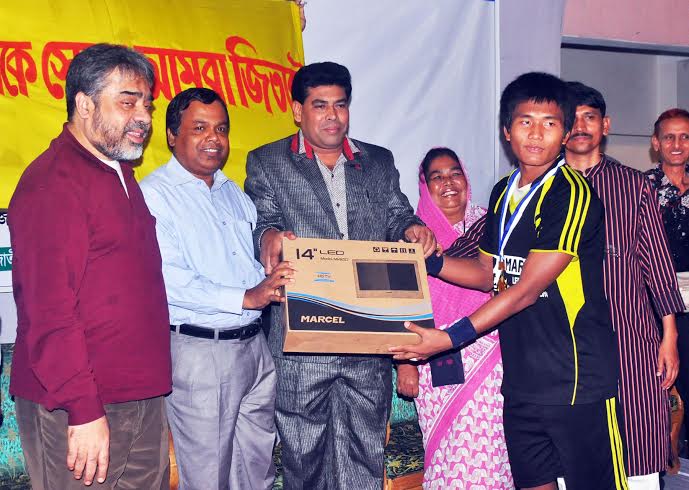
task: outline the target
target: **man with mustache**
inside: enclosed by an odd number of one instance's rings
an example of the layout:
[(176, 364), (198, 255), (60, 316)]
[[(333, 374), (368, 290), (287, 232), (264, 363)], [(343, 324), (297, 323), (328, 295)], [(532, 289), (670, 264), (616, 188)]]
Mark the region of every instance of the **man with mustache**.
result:
[[(258, 224), (254, 232), (255, 246), (268, 273), (279, 261), (283, 237), (295, 237), (389, 241), (407, 240), (421, 243), (428, 256), (437, 246), (431, 231), (417, 218), (399, 186), (399, 177), (390, 150), (348, 138), (349, 108), (351, 97), (351, 77), (346, 67), (330, 62), (305, 65), (295, 75), (292, 86), (294, 118), (300, 129), (296, 134), (253, 150), (248, 156), (245, 189), (258, 209)], [(285, 489), (380, 489), (383, 484), (385, 430), (391, 403), (391, 359), (378, 356), (289, 355), (282, 352), (283, 328), (281, 311), (273, 309), (269, 341), (278, 373), (276, 406), (277, 424), (282, 443)]]
[(255, 258), (251, 231), (256, 225), (256, 208), (248, 197), (221, 171), (229, 154), (229, 118), (226, 105), (217, 93), (207, 88), (191, 88), (176, 95), (167, 107), (166, 122), (167, 140), (173, 154), (170, 160), (143, 180), (141, 186), (147, 203), (156, 220), (156, 229), (161, 251), (170, 317), (173, 388), (166, 405), (173, 437), (181, 490), (265, 489), (271, 487), (275, 473), (272, 456), (276, 436), (275, 421), (275, 367), (261, 328), (260, 310), (271, 302), (283, 300), (278, 289), (290, 280), (292, 270), (287, 262), (279, 264), (266, 279), (262, 265)]
[[(575, 121), (565, 152), (567, 163), (584, 174), (605, 205), (606, 257), (604, 264), (604, 285), (609, 304), (612, 322), (617, 335), (620, 367), (619, 396), (623, 414), (622, 430), (627, 444), (626, 464), (630, 490), (659, 489), (659, 472), (665, 471), (668, 462), (670, 429), (668, 392), (678, 374), (677, 331), (674, 314), (685, 310), (678, 288), (671, 256), (654, 190), (642, 173), (623, 165), (601, 151), (601, 144), (610, 127), (610, 118), (606, 114), (606, 104), (600, 92), (579, 82), (568, 82), (577, 105)], [(662, 336), (654, 316), (654, 308), (662, 319)]]
[(18, 312), (18, 326), (10, 390), (15, 397), (18, 427), (33, 489), (79, 489), (98, 480), (100, 488), (134, 488), (161, 489), (169, 487), (168, 432), (163, 395), (171, 390), (168, 318), (160, 255), (153, 222), (133, 173), (131, 162), (141, 157), (151, 125), (151, 92), (154, 81), (154, 70), (145, 57), (123, 46), (100, 44), (85, 49), (72, 60), (66, 79), (67, 124), (45, 152), (26, 168), (9, 205), (9, 220), (14, 257), (13, 272), (14, 295)]

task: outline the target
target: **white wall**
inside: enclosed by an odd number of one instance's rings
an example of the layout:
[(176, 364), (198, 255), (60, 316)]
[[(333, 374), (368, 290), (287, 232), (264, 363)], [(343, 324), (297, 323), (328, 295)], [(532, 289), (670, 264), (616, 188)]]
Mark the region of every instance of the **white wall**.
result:
[(389, 148), (393, 152), (401, 177), (402, 189), (415, 207), (418, 200), (418, 166), (426, 151), (435, 146), (448, 146), (455, 150), (466, 164), (477, 202), (486, 204), (495, 178), (495, 83), (494, 3), (483, 0), (435, 0), (431, 2), (400, 2), (396, 0), (314, 0), (306, 5), (307, 27), (303, 34), (306, 63), (329, 60), (341, 63), (349, 68), (353, 81), (353, 97), (350, 114), (350, 135), (354, 138)]
[(561, 69), (562, 77), (567, 80), (578, 80), (600, 90), (606, 101), (608, 114), (612, 120), (610, 136), (607, 141), (606, 152), (629, 166), (643, 170), (650, 168), (654, 163), (650, 150), (650, 140), (653, 124), (659, 114), (668, 108), (676, 106), (678, 102), (678, 66), (687, 57), (614, 50), (562, 48), (561, 53)]

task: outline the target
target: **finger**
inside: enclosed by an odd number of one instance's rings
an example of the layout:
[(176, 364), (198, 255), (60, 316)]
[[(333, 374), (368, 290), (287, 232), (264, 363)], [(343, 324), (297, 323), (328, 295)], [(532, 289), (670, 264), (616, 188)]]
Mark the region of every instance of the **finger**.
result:
[(103, 483), (107, 476), (107, 472), (109, 464), (109, 447), (107, 446), (102, 448), (98, 456), (97, 464), (98, 466), (96, 477), (99, 483)]
[(404, 324), (405, 328), (412, 332), (417, 334), (421, 336), (423, 339), (423, 334), (425, 333), (427, 329), (423, 327), (421, 327), (417, 325), (412, 322), (405, 322)]
[(269, 298), (270, 302), (280, 303), (285, 302), (285, 297), (280, 295), (272, 294)]
[(77, 456), (75, 462), (73, 471), (75, 479), (81, 479), (84, 473), (84, 469), (86, 465), (87, 457), (87, 452), (86, 448), (80, 446), (77, 450)]
[(297, 238), (296, 234), (294, 232), (290, 231), (285, 231), (285, 232), (284, 236), (291, 240), (293, 240)]
[(95, 451), (95, 449), (91, 449), (87, 457), (86, 462), (85, 470), (83, 474), (84, 480), (84, 485), (91, 485), (93, 481), (94, 476), (96, 472), (98, 461), (98, 455)]
[(666, 365), (666, 375), (664, 381), (661, 386), (665, 389), (670, 389), (674, 383), (676, 379), (678, 373), (678, 369), (677, 365), (673, 362), (667, 362)]
[(398, 360), (425, 360), (425, 357), (419, 354), (414, 352), (403, 351), (394, 355), (393, 354), (393, 359)]
[(74, 471), (77, 457), (77, 448), (73, 440), (74, 439), (68, 439), (67, 463), (67, 466), (70, 471)]
[(418, 344), (408, 344), (406, 345), (405, 345), (389, 347), (389, 352), (396, 353), (409, 353), (416, 354), (419, 346)]
[(265, 273), (268, 277), (272, 272), (272, 268), (271, 259), (268, 255), (265, 255), (261, 254), (261, 256), (260, 260), (265, 269)]
[(676, 365), (671, 369), (668, 384), (668, 389), (674, 384), (677, 379), (678, 373), (679, 375), (679, 370), (677, 365)]

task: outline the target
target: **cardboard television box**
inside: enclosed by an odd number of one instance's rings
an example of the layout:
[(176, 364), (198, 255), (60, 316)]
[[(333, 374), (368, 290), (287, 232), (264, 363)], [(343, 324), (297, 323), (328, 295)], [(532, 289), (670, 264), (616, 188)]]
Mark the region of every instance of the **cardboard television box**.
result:
[(285, 321), (284, 352), (318, 353), (388, 354), (388, 347), (419, 342), (419, 336), (404, 329), (404, 321), (411, 321), (426, 328), (434, 326), (423, 252), (421, 245), (404, 243), (299, 238), (295, 240), (283, 239), (283, 259), (293, 262), (297, 271), (294, 282), (285, 286), (286, 302), (282, 304)]

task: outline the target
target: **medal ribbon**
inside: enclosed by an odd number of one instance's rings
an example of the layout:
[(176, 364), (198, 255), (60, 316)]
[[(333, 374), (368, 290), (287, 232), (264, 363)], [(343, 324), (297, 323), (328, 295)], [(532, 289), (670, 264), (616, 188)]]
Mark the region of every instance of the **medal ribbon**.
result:
[(535, 186), (532, 186), (525, 197), (521, 199), (508, 221), (507, 214), (511, 198), (518, 185), (520, 173), (518, 169), (513, 172), (508, 181), (507, 186), (507, 191), (504, 197), (501, 208), (500, 226), (499, 231), (500, 235), (498, 251), (500, 261), (504, 261), (504, 250), (509, 239), (512, 233), (522, 216), (528, 204), (535, 194), (536, 191), (542, 187), (546, 180), (553, 176), (566, 161), (563, 157), (559, 162), (542, 177)]

